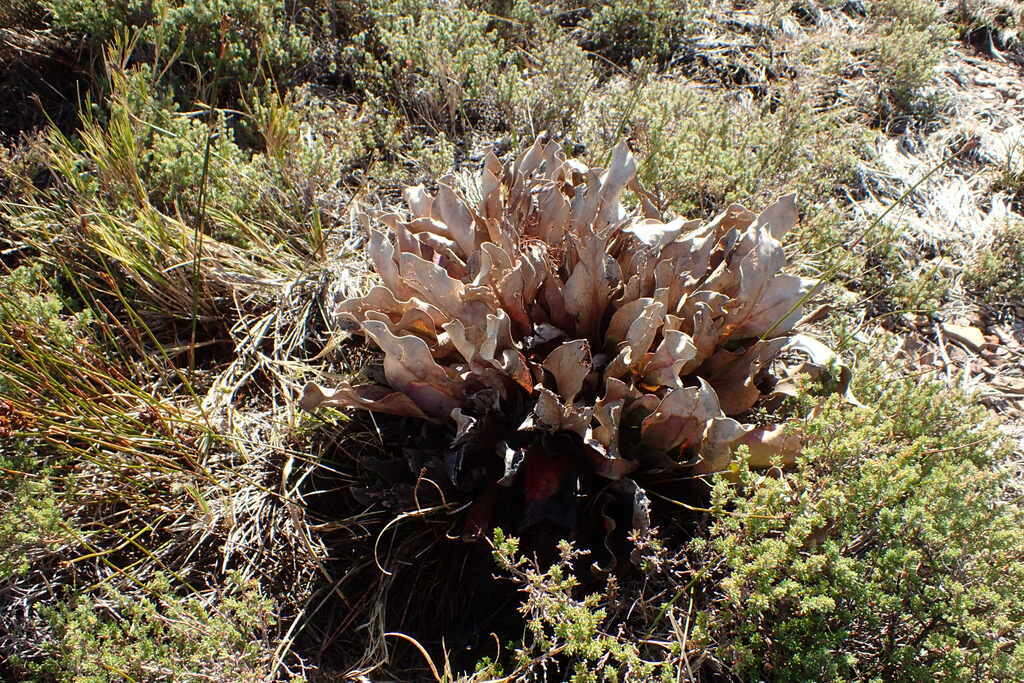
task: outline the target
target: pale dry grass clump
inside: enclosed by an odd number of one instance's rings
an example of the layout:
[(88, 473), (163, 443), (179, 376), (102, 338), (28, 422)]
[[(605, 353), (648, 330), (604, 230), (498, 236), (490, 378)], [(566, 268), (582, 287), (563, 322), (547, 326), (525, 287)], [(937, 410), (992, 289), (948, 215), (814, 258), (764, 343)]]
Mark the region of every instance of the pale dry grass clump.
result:
[[(303, 517), (293, 482), (283, 476), (288, 458), (300, 457), (288, 470), (300, 474), (311, 465), (285, 436), (284, 423), (267, 408), (235, 411), (228, 420), (224, 407), (212, 401), (203, 406), (195, 389), (204, 376), (173, 367), (163, 351), (137, 330), (116, 326), (94, 313), (72, 325), (45, 318), (46, 310), (8, 281), (13, 297), (0, 310), (0, 383), (4, 396), (0, 429), (8, 441), (0, 450), (4, 470), (22, 475), (5, 486), (0, 532), (10, 553), (0, 572), (0, 595), (9, 608), (0, 624), (0, 645), (5, 657), (24, 663), (51, 657), (74, 643), (54, 629), (64, 602), (78, 596), (77, 619), (91, 613), (80, 600), (88, 594), (102, 603), (111, 590), (115, 600), (152, 599), (159, 604), (186, 595), (215, 619), (221, 612), (222, 593), (208, 580), (231, 573), (247, 586), (258, 581), (255, 597), (273, 596), (275, 605), (264, 615), (273, 620), (258, 636), (267, 656), (261, 660), (267, 676), (283, 666), (302, 671), (305, 661), (293, 654), (294, 635), (287, 632), (316, 588), (325, 549)], [(105, 354), (100, 341), (107, 335), (141, 352), (142, 366), (127, 366)], [(96, 606), (94, 619), (119, 621)], [(171, 581), (166, 590), (155, 591), (152, 582)]]

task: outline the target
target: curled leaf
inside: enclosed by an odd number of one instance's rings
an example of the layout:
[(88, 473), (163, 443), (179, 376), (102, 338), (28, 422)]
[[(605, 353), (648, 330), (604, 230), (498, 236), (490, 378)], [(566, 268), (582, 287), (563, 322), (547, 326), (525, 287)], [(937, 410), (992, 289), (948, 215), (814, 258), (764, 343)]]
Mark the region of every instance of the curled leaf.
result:
[(683, 368), (696, 357), (697, 349), (689, 335), (677, 330), (669, 330), (664, 332), (662, 341), (655, 352), (644, 365), (643, 372), (643, 381), (644, 385), (656, 387), (665, 386), (678, 388), (682, 386), (681, 373)]
[(575, 340), (561, 345), (549, 354), (542, 366), (552, 374), (556, 380), (561, 400), (568, 404), (572, 403), (582, 387), (584, 381), (591, 370), (591, 356), (589, 344), (584, 340)]
[(700, 386), (677, 389), (669, 392), (651, 415), (643, 420), (641, 428), (641, 440), (647, 446), (656, 450), (668, 451), (700, 445), (709, 419), (721, 413), (717, 397), (709, 385), (702, 381)]
[(762, 394), (755, 381), (759, 374), (786, 344), (786, 338), (754, 342), (746, 350), (732, 351), (720, 349), (702, 367), (703, 374), (715, 389), (725, 414), (731, 416), (741, 414), (752, 408)]
[(800, 368), (820, 377), (821, 374), (838, 371), (837, 383), (835, 391), (843, 396), (847, 402), (853, 405), (863, 407), (862, 403), (853, 395), (851, 385), (853, 374), (851, 368), (841, 362), (837, 354), (819, 340), (807, 334), (795, 334), (781, 350), (785, 352), (799, 352), (807, 355), (811, 361)]
[(324, 388), (314, 383), (308, 383), (304, 388), (300, 404), (301, 408), (310, 413), (321, 407), (350, 408), (358, 408), (377, 412), (422, 419), (430, 419), (409, 396), (401, 392), (397, 392), (382, 386), (372, 385), (365, 385), (354, 387), (344, 385), (333, 389)]
[(748, 464), (753, 468), (763, 468), (771, 466), (775, 460), (785, 466), (792, 465), (803, 449), (803, 440), (800, 435), (785, 425), (768, 425), (755, 428), (749, 431), (736, 442), (736, 446), (745, 445), (749, 450)]
[(395, 336), (385, 323), (369, 320), (363, 323), (363, 329), (384, 352), (384, 372), (389, 384), (406, 395), (426, 414), (436, 418), (447, 418), (453, 410), (459, 407), (461, 391), (458, 382), (452, 378), (434, 360), (426, 343), (421, 339), (412, 335)]
[(768, 228), (773, 238), (779, 241), (795, 224), (798, 217), (796, 202), (796, 193), (783, 196), (762, 211), (754, 221), (754, 229)]

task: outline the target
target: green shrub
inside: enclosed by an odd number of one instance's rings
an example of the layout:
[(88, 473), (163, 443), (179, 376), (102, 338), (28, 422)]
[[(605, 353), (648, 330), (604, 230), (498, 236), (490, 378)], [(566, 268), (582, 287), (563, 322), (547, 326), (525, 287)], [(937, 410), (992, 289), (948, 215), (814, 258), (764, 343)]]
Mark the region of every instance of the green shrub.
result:
[(356, 35), (348, 56), (358, 67), (357, 85), (370, 92), (398, 102), (412, 119), (426, 123), (436, 129), (454, 131), (471, 124), (493, 122), (508, 114), (516, 85), (519, 81), (520, 59), (518, 54), (507, 50), (495, 31), (491, 28), (489, 15), (459, 7), (427, 6), (416, 14), (397, 14), (385, 5), (376, 9), (376, 22), (371, 30)]
[(28, 359), (21, 351), (29, 338), (41, 339), (59, 355), (80, 357), (78, 345), (81, 336), (88, 333), (94, 321), (91, 311), (72, 312), (47, 279), (41, 263), (21, 266), (0, 277), (0, 289), (5, 295), (0, 301), (0, 471), (5, 474), (0, 480), (0, 556), (0, 581), (27, 568), (22, 547), (46, 547), (45, 539), (57, 532), (56, 524), (60, 517), (55, 508), (48, 473), (64, 459), (51, 457), (34, 421), (38, 415), (20, 400), (28, 393), (43, 388), (10, 372), (10, 368), (38, 365), (39, 359)]
[[(1, 494), (4, 499), (0, 507), (0, 584), (26, 573), (39, 556), (50, 552), (67, 534), (57, 500), (47, 477), (33, 478), (19, 478), (8, 491), (6, 483)], [(6, 446), (0, 446), (0, 466), (11, 472), (10, 462), (5, 456)]]
[[(37, 484), (30, 480), (24, 485), (23, 476), (45, 475), (46, 471), (55, 464), (41, 452), (39, 439), (26, 436), (24, 432), (31, 432), (33, 415), (16, 405), (15, 400), (26, 393), (26, 388), (8, 368), (32, 364), (21, 352), (27, 339), (38, 337), (59, 355), (77, 355), (79, 337), (87, 332), (95, 320), (90, 310), (71, 313), (69, 303), (60, 297), (48, 280), (42, 263), (21, 266), (0, 277), (0, 289), (5, 295), (0, 301), (0, 471), (8, 471), (13, 477), (0, 479), (0, 490), (10, 487), (15, 499)], [(18, 503), (11, 502), (17, 514)]]
[(877, 73), (877, 79), (881, 87), (880, 114), (883, 124), (907, 116), (917, 120), (926, 121), (935, 117), (942, 104), (942, 97), (930, 87), (935, 68), (946, 51), (953, 37), (952, 28), (943, 20), (941, 5), (929, 0), (878, 0), (870, 5), (873, 22), (873, 34), (869, 44), (869, 53)]
[(935, 263), (922, 260), (919, 255), (907, 253), (906, 240), (900, 239), (899, 223), (888, 225), (883, 223), (874, 233), (869, 235), (858, 250), (862, 265), (858, 269), (840, 274), (840, 278), (845, 281), (848, 288), (855, 290), (873, 313), (886, 314), (903, 311), (929, 313), (937, 311), (948, 298), (949, 284), (945, 275), (940, 269), (938, 259)]
[[(86, 277), (70, 271), (60, 282), (96, 307), (91, 313), (72, 313), (82, 302), (54, 291), (39, 260), (0, 279), (5, 296), (0, 299), (0, 521), (0, 589), (6, 597), (0, 646), (5, 672), (16, 680), (179, 680), (223, 671), (218, 680), (251, 680), (266, 676), (275, 644), (268, 643), (272, 614), (249, 589), (235, 597), (231, 588), (216, 605), (168, 595), (141, 602), (129, 596), (82, 593), (74, 603), (49, 610), (54, 600), (93, 584), (125, 586), (146, 580), (156, 568), (191, 576), (187, 558), (209, 552), (200, 546), (219, 531), (199, 488), (212, 484), (221, 493), (237, 472), (226, 463), (221, 475), (210, 474), (208, 456), (221, 442), (196, 407), (195, 390), (162, 349), (132, 323), (114, 320), (95, 285), (83, 286)], [(166, 523), (172, 517), (182, 525), (175, 529)], [(47, 630), (38, 615), (49, 618)]]
[[(33, 327), (41, 331), (49, 344), (62, 348), (72, 348), (78, 335), (82, 333), (93, 319), (88, 311), (67, 316), (66, 302), (59, 297), (47, 277), (42, 264), (35, 262), (19, 267), (0, 277), (0, 291), (4, 291), (4, 297), (0, 302), (0, 328), (10, 331), (17, 327)], [(0, 394), (6, 393), (1, 383)]]
[[(50, 148), (50, 166), (58, 170), (74, 191), (76, 202), (100, 201), (113, 211), (132, 212), (143, 203), (151, 203), (168, 214), (181, 213), (190, 218), (198, 217), (200, 210), (200, 195), (204, 192), (207, 206), (239, 211), (251, 206), (259, 199), (253, 183), (255, 170), (249, 163), (251, 155), (240, 148), (223, 112), (181, 112), (158, 82), (153, 66), (144, 63), (126, 70), (112, 67), (108, 75), (110, 91), (102, 106), (94, 106), (84, 112), (77, 140), (53, 132)], [(209, 160), (206, 164), (208, 137), (210, 138)]]
[(432, 136), (442, 132), (452, 139), (480, 130), (509, 132), (523, 136), (534, 135), (542, 130), (567, 131), (596, 81), (589, 58), (548, 15), (521, 1), (507, 7), (508, 17), (467, 6), (407, 3), (403, 12), (391, 3), (374, 2), (365, 11), (373, 20), (352, 37), (351, 44), (341, 52), (342, 68), (351, 73), (357, 90), (396, 105), (411, 123), (427, 129)]
[(207, 99), (225, 84), (236, 94), (239, 88), (269, 75), (284, 75), (303, 61), (310, 48), (309, 38), (286, 16), (284, 3), (266, 0), (42, 0), (42, 5), (50, 12), (55, 27), (75, 36), (79, 36), (97, 51), (122, 31), (138, 31), (138, 47), (143, 48), (158, 61), (177, 61), (184, 69), (178, 84), (189, 94), (206, 93)]
[(687, 37), (696, 33), (704, 14), (708, 11), (708, 3), (701, 2), (665, 0), (647, 0), (643, 2), (617, 0), (612, 2), (585, 3), (592, 7), (592, 15), (582, 26), (586, 36), (583, 45), (617, 65), (627, 66), (633, 61), (639, 59), (649, 60), (661, 65), (666, 64), (683, 45)]
[(555, 27), (546, 27), (530, 52), (523, 70), (522, 81), (514, 90), (512, 104), (512, 129), (525, 137), (534, 135), (546, 130), (555, 134), (572, 131), (588, 99), (596, 96), (597, 78), (590, 60), (584, 50), (574, 42), (568, 41)]
[[(91, 144), (99, 130), (87, 119), (83, 135), (87, 140), (85, 149), (97, 169), (97, 196), (121, 201), (123, 208), (130, 208), (138, 204), (136, 179), (152, 203), (167, 213), (181, 212), (190, 217), (198, 217), (204, 193), (206, 205), (240, 213), (259, 201), (253, 183), (256, 170), (249, 162), (251, 155), (240, 148), (223, 112), (214, 112), (210, 123), (202, 112), (183, 113), (154, 87), (152, 67), (144, 64), (126, 73), (115, 75), (114, 96), (108, 101), (110, 112), (106, 128), (108, 145)], [(133, 154), (135, 174), (119, 174), (125, 154)], [(207, 138), (211, 139), (209, 151), (210, 162), (206, 164)]]
[(810, 197), (851, 176), (856, 158), (854, 146), (861, 134), (860, 127), (844, 125), (843, 120), (817, 113), (809, 97), (797, 90), (779, 90), (767, 101), (756, 101), (680, 80), (652, 79), (638, 82), (614, 81), (590, 106), (579, 127), (580, 135), (596, 151), (609, 149), (616, 139), (626, 133), (635, 140), (644, 161), (639, 173), (642, 184), (671, 202), (671, 207), (685, 215), (712, 211), (731, 202), (756, 203), (788, 186)]
[(796, 263), (811, 276), (819, 278), (826, 272), (827, 279), (844, 289), (830, 294), (826, 298), (845, 297), (863, 307), (871, 318), (912, 312), (933, 313), (949, 301), (950, 284), (945, 267), (950, 263), (949, 255), (940, 251), (933, 259), (926, 258), (920, 245), (902, 235), (912, 228), (906, 221), (891, 217), (872, 227), (870, 221), (851, 222), (847, 214), (833, 205), (812, 211), (796, 232), (794, 241), (803, 257)]
[(1024, 665), (1024, 598), (1018, 589), (1024, 580), (1024, 519), (1006, 463), (1010, 450), (980, 409), (970, 407), (962, 396), (916, 377), (892, 379), (893, 369), (877, 361), (878, 350), (863, 350), (854, 392), (869, 407), (852, 407), (835, 395), (804, 428), (808, 444), (793, 470), (752, 473), (741, 458), (731, 474), (718, 476), (711, 491), (710, 529), (676, 551), (668, 551), (656, 532), (633, 537), (643, 576), (631, 585), (611, 576), (602, 588), (586, 594), (572, 572), (586, 566), (567, 545), (555, 564), (545, 571), (518, 557), (516, 541), (495, 533), (497, 562), (525, 593), (526, 638), (516, 646), (505, 668), (490, 660), (481, 662), (477, 679), (542, 671), (570, 672), (578, 680), (626, 680), (663, 674), (673, 681), (681, 670), (700, 680), (734, 674), (742, 680), (1015, 680)]
[(0, 301), (0, 471), (3, 475), (0, 479), (0, 583), (5, 583), (25, 574), (39, 557), (51, 553), (67, 533), (50, 474), (64, 460), (47, 450), (34, 422), (36, 415), (17, 400), (26, 393), (26, 387), (7, 368), (31, 362), (16, 351), (20, 339), (37, 335), (53, 348), (75, 355), (78, 336), (85, 333), (93, 319), (88, 312), (70, 314), (45, 277), (40, 263), (19, 267), (0, 278), (0, 289), (5, 295)]
[(29, 667), (37, 673), (63, 680), (99, 682), (129, 680), (185, 680), (198, 676), (215, 680), (261, 680), (273, 674), (272, 650), (265, 645), (275, 623), (273, 601), (261, 595), (255, 586), (232, 573), (215, 601), (177, 596), (167, 578), (158, 578), (146, 586), (144, 598), (109, 590), (103, 600), (84, 594), (55, 607), (40, 609), (53, 631), (54, 641), (45, 645), (47, 660)]
[(919, 379), (887, 381), (876, 371), (861, 376), (858, 389), (869, 408), (853, 409), (834, 399), (808, 427), (809, 444), (792, 474), (778, 478), (742, 472), (739, 490), (722, 480), (714, 488), (714, 507), (720, 512), (704, 550), (703, 562), (721, 568), (710, 588), (711, 601), (701, 613), (696, 637), (744, 677), (779, 680), (1008, 680), (1024, 669), (1024, 599), (1019, 590), (1024, 580), (1024, 516), (1018, 506), (1004, 502), (1008, 474), (1000, 469), (1007, 450), (999, 445), (997, 431), (983, 425), (984, 416), (936, 385), (921, 385)]
[(980, 294), (983, 300), (994, 304), (1012, 302), (1024, 306), (1024, 221), (1008, 221), (1005, 225), (996, 231), (990, 244), (977, 253), (964, 271), (964, 284), (971, 290)]
[[(555, 652), (560, 657), (558, 666), (572, 675), (567, 679), (581, 683), (603, 681), (654, 680), (656, 676), (664, 680), (674, 680), (674, 670), (671, 660), (652, 662), (641, 656), (640, 645), (629, 638), (607, 633), (603, 626), (608, 622), (608, 613), (602, 605), (608, 598), (607, 594), (596, 593), (580, 596), (580, 583), (575, 574), (574, 564), (585, 553), (575, 550), (567, 540), (559, 545), (560, 558), (544, 570), (519, 554), (518, 539), (506, 537), (500, 528), (494, 531), (494, 555), (499, 568), (519, 584), (526, 596), (520, 610), (526, 618), (526, 635), (512, 654), (511, 665), (514, 669), (510, 677), (535, 675), (546, 670)], [(479, 663), (473, 681), (505, 676), (500, 664), (487, 658)]]

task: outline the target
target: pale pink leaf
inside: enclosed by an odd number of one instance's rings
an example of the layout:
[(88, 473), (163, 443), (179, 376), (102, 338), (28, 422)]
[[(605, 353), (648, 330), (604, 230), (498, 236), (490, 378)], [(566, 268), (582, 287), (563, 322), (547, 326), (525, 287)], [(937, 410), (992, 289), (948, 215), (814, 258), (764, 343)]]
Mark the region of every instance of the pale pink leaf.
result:
[(729, 468), (732, 458), (732, 452), (738, 440), (748, 432), (750, 428), (731, 418), (725, 417), (713, 417), (709, 422), (705, 432), (700, 451), (701, 460), (694, 467), (694, 473), (705, 474), (723, 471)]
[(414, 219), (421, 218), (430, 218), (432, 210), (433, 199), (422, 184), (406, 188), (403, 192), (403, 196), (407, 204)]
[(412, 254), (403, 253), (400, 258), (400, 268), (402, 278), (409, 288), (413, 289), (425, 300), (451, 316), (457, 316), (462, 308), (465, 296), (465, 285), (459, 280), (453, 278), (440, 266), (426, 261)]
[(385, 387), (374, 385), (353, 386), (343, 385), (335, 389), (324, 388), (314, 383), (309, 383), (304, 387), (300, 405), (304, 411), (312, 412), (320, 407), (351, 408), (358, 408), (375, 412), (425, 419), (430, 419), (408, 395)]
[(631, 325), (649, 305), (654, 303), (654, 299), (645, 297), (628, 302), (616, 311), (612, 316), (605, 334), (605, 338), (610, 346), (614, 346), (624, 341)]
[(685, 333), (674, 330), (664, 331), (662, 341), (652, 356), (644, 365), (644, 384), (648, 386), (667, 386), (677, 388), (682, 386), (680, 374), (683, 367), (695, 358), (697, 350), (691, 338)]
[(374, 269), (381, 278), (385, 286), (399, 299), (410, 299), (416, 292), (405, 284), (402, 279), (395, 258), (396, 253), (393, 245), (384, 233), (377, 231), (371, 231), (369, 239), (368, 250)]
[(620, 200), (623, 191), (635, 177), (637, 166), (636, 161), (624, 139), (613, 149), (610, 166), (601, 177), (600, 192), (600, 212), (597, 218), (596, 227), (600, 229), (607, 225), (616, 225), (622, 222), (626, 216)]
[(786, 343), (785, 338), (755, 342), (745, 350), (729, 351), (721, 347), (711, 356), (702, 368), (702, 373), (714, 388), (720, 400), (722, 409), (726, 415), (735, 415), (743, 413), (752, 408), (762, 394), (755, 383), (756, 376), (777, 354)]
[(586, 378), (592, 369), (590, 347), (586, 340), (575, 340), (562, 344), (553, 350), (544, 361), (543, 367), (554, 376), (561, 399), (565, 404), (571, 404), (581, 389)]
[(664, 320), (665, 312), (665, 305), (659, 301), (651, 301), (641, 312), (639, 316), (631, 323), (627, 331), (625, 342), (630, 348), (634, 360), (640, 359), (650, 348)]
[(457, 243), (464, 254), (468, 255), (474, 252), (476, 247), (475, 224), (472, 214), (463, 202), (456, 194), (452, 188), (445, 184), (439, 184), (437, 194), (433, 202), (433, 212), (447, 227), (453, 240)]
[(793, 427), (786, 425), (767, 425), (753, 429), (736, 441), (736, 446), (745, 445), (749, 450), (748, 464), (753, 468), (765, 468), (771, 466), (776, 459), (784, 466), (793, 465), (803, 449), (803, 438)]
[(412, 335), (395, 336), (383, 322), (367, 320), (363, 324), (364, 331), (384, 352), (384, 371), (389, 385), (407, 395), (427, 414), (439, 418), (445, 418), (458, 406), (461, 390), (459, 383), (448, 375), (435, 361), (426, 342)]
[(796, 194), (792, 193), (781, 197), (761, 212), (754, 222), (754, 228), (768, 227), (772, 236), (779, 241), (796, 223), (798, 216), (796, 201)]

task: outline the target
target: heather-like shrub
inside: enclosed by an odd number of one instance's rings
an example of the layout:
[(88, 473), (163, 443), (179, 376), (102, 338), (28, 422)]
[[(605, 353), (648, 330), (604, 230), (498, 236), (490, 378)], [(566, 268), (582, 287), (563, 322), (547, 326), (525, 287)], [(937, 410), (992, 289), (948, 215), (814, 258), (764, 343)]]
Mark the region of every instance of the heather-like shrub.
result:
[(835, 130), (842, 122), (827, 115), (816, 114), (811, 93), (788, 88), (773, 93), (773, 98), (764, 102), (741, 94), (722, 93), (685, 80), (651, 78), (643, 81), (613, 80), (603, 89), (601, 99), (588, 104), (578, 127), (582, 139), (596, 150), (609, 148), (624, 131), (634, 139), (644, 159), (637, 172), (644, 185), (681, 213), (708, 211), (735, 201), (767, 201), (773, 188), (788, 185), (803, 187), (809, 192), (826, 191), (838, 181), (851, 177), (862, 129), (850, 125), (842, 139), (836, 139)]
[(486, 14), (456, 6), (430, 5), (407, 14), (385, 7), (373, 8), (375, 21), (372, 27), (355, 35), (346, 51), (346, 59), (355, 71), (356, 84), (362, 89), (397, 102), (415, 119), (442, 130), (453, 131), (508, 115), (516, 88), (520, 81), (521, 56), (516, 52), (508, 50)]
[(741, 464), (734, 477), (717, 479), (709, 512), (710, 533), (681, 547), (666, 544), (654, 531), (634, 537), (644, 575), (630, 583), (611, 576), (603, 588), (584, 588), (571, 571), (579, 551), (563, 545), (560, 562), (542, 570), (520, 554), (518, 540), (495, 531), (495, 555), (502, 575), (520, 585), (529, 632), (507, 661), (481, 661), (479, 678), (557, 671), (587, 680), (628, 680), (660, 674), (673, 681), (680, 670), (700, 681), (734, 675), (743, 680), (1016, 680), (1024, 662), (1024, 602), (1018, 590), (1024, 577), (1024, 534), (1011, 471), (1004, 467), (1009, 449), (982, 414), (946, 388), (914, 378), (892, 379), (892, 368), (872, 358), (880, 351), (865, 348), (856, 391), (871, 407), (852, 408), (832, 398), (806, 426), (806, 446), (790, 472), (755, 473)]
[(64, 680), (106, 681), (186, 678), (197, 673), (214, 680), (256, 680), (272, 676), (274, 664), (263, 641), (271, 634), (275, 622), (273, 601), (261, 595), (254, 582), (246, 582), (237, 574), (230, 574), (221, 594), (210, 600), (175, 595), (171, 582), (162, 575), (142, 587), (145, 593), (142, 598), (111, 590), (99, 601), (84, 594), (59, 605), (40, 610), (54, 632), (53, 641), (44, 646), (49, 658), (28, 667), (37, 674)]
[(1024, 668), (1024, 601), (1019, 590), (1024, 580), (1024, 542), (1020, 507), (1004, 500), (1009, 473), (1002, 468), (1007, 451), (981, 414), (941, 387), (912, 380), (884, 381), (876, 370), (864, 376), (857, 390), (871, 407), (853, 409), (833, 401), (808, 425), (806, 446), (793, 473), (781, 478), (742, 473), (739, 489), (721, 480), (714, 491), (716, 518), (709, 540), (696, 543), (704, 566), (717, 568), (707, 586), (709, 601), (699, 615), (695, 638), (744, 678), (781, 680), (1010, 680)]
[(923, 0), (879, 0), (869, 5), (876, 32), (869, 45), (871, 57), (877, 72), (877, 78), (883, 89), (879, 105), (882, 122), (887, 122), (900, 117), (923, 119), (933, 118), (935, 110), (941, 105), (940, 95), (929, 89), (936, 66), (951, 43), (954, 34), (948, 25), (942, 21), (942, 9), (940, 3)]
[(159, 61), (174, 60), (187, 70), (178, 85), (188, 84), (184, 89), (189, 93), (203, 92), (203, 88), (237, 88), (237, 83), (247, 83), (294, 68), (309, 53), (310, 43), (304, 32), (288, 18), (283, 3), (261, 0), (43, 0), (41, 4), (51, 15), (55, 27), (82, 39), (97, 50), (123, 31), (138, 31), (139, 47), (145, 46)]
[(590, 18), (581, 24), (586, 36), (584, 45), (614, 63), (627, 66), (634, 60), (642, 58), (665, 64), (681, 49), (687, 36), (698, 32), (703, 12), (707, 12), (706, 3), (701, 2), (665, 0), (649, 0), (645, 2), (619, 1), (612, 2), (586, 3), (592, 7)]
[(972, 290), (980, 292), (987, 301), (994, 304), (1009, 303), (1024, 306), (1024, 222), (1008, 220), (1005, 224), (996, 230), (989, 244), (979, 251), (965, 269), (964, 278), (965, 285)]

